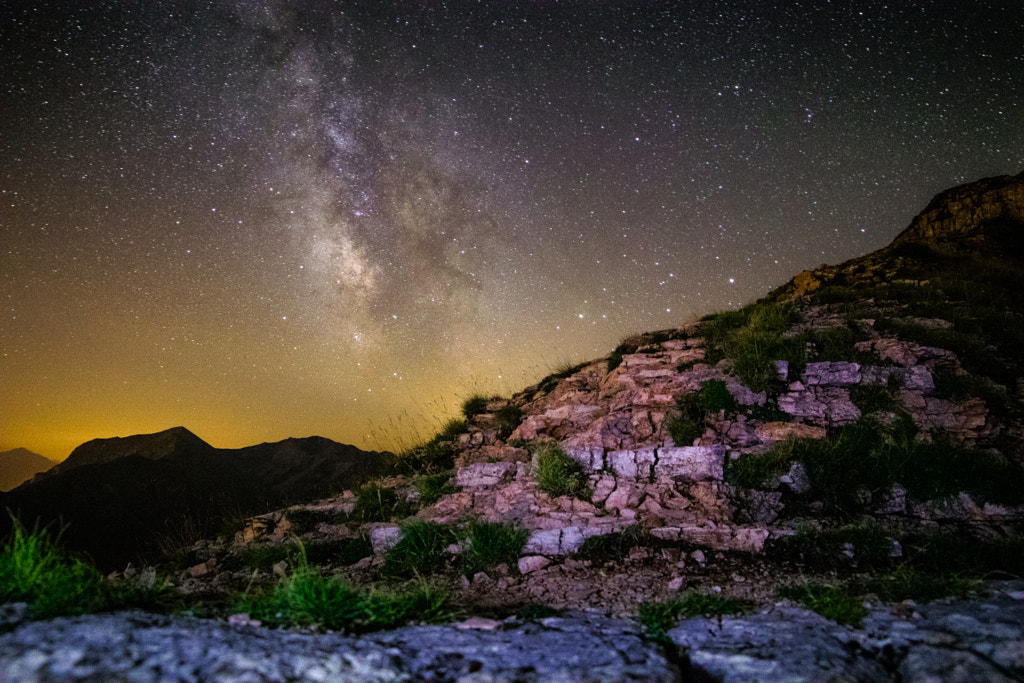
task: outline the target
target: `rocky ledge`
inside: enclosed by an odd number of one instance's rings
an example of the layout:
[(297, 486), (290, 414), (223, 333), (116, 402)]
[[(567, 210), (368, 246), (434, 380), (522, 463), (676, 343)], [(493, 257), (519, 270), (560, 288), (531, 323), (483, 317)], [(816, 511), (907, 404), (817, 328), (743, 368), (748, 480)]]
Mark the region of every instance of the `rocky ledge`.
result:
[[(411, 626), (384, 633), (357, 636), (264, 628), (239, 615), (226, 621), (156, 615), (135, 611), (24, 623), (0, 637), (0, 680), (15, 683), (25, 681), (374, 681), (669, 681), (692, 680), (748, 681), (1024, 681), (1024, 581), (989, 583), (986, 594), (970, 599), (872, 608), (860, 629), (841, 626), (786, 601), (746, 616), (686, 619), (668, 633), (669, 643), (648, 640), (635, 622), (580, 610), (536, 621), (473, 618), (447, 626)], [(3, 618), (9, 625), (17, 620), (17, 608), (9, 605)]]

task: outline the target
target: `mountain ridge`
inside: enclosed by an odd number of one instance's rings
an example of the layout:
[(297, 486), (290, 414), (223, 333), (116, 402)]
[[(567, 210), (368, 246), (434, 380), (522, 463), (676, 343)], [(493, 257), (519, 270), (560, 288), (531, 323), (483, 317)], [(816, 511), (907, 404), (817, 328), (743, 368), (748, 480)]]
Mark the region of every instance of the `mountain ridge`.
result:
[(39, 473), (50, 469), (59, 463), (25, 448), (16, 448), (0, 453), (0, 491), (10, 491)]

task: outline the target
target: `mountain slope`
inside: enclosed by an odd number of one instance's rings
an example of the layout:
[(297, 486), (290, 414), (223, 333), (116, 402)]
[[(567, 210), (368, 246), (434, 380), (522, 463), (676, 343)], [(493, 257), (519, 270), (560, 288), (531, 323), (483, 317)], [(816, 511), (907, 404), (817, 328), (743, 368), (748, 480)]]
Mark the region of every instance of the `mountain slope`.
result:
[(0, 453), (0, 491), (8, 491), (16, 487), (39, 473), (44, 472), (54, 467), (57, 463), (45, 457), (23, 448), (18, 448)]
[[(180, 427), (153, 434), (93, 440), (77, 448), (62, 466), (0, 497), (0, 505), (16, 511), (27, 525), (37, 518), (44, 524), (67, 525), (61, 540), (71, 549), (88, 552), (102, 567), (116, 567), (155, 551), (160, 544), (183, 542), (195, 534), (214, 533), (226, 518), (265, 511), (294, 500), (309, 499), (356, 485), (378, 471), (390, 454), (368, 452), (319, 437), (296, 439), (238, 449), (217, 449)], [(5, 515), (0, 527), (10, 523)]]

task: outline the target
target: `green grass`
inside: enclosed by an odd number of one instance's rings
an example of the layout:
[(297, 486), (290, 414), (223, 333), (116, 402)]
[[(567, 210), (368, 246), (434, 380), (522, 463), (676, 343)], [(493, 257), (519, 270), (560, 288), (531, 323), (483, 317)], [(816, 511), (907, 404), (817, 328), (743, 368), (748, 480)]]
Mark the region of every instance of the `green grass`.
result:
[(438, 573), (447, 568), (450, 558), (446, 552), (448, 546), (458, 543), (460, 539), (457, 529), (429, 521), (415, 520), (403, 527), (401, 540), (385, 554), (382, 571), (387, 578), (406, 579), (414, 576)]
[[(847, 569), (854, 567), (862, 571), (887, 571), (893, 564), (892, 552), (893, 546), (891, 534), (876, 524), (866, 523), (855, 523), (827, 529), (800, 528), (795, 535), (778, 539), (773, 546), (771, 553), (773, 557), (800, 560), (807, 569), (818, 572), (827, 572)], [(846, 556), (846, 552), (852, 553), (852, 557)]]
[(726, 460), (725, 467), (725, 481), (734, 486), (754, 489), (763, 487), (789, 470), (794, 460), (793, 452), (794, 444), (784, 443), (778, 444), (766, 453), (749, 453), (736, 460)]
[(726, 476), (732, 484), (756, 489), (783, 471), (794, 461), (802, 462), (812, 485), (811, 498), (822, 501), (826, 515), (850, 518), (865, 507), (860, 497), (863, 490), (875, 497), (888, 492), (895, 483), (903, 486), (911, 499), (921, 501), (937, 500), (963, 491), (978, 495), (991, 502), (1010, 504), (1024, 504), (1024, 471), (998, 454), (966, 447), (946, 437), (936, 436), (930, 441), (919, 440), (909, 419), (900, 419), (888, 433), (868, 418), (833, 431), (823, 440), (800, 439), (779, 442), (766, 454), (748, 454), (729, 464)]
[(576, 552), (576, 558), (602, 564), (626, 557), (633, 548), (650, 545), (656, 540), (645, 528), (634, 524), (618, 532), (588, 537)]
[(411, 591), (367, 591), (357, 588), (342, 577), (325, 577), (316, 569), (304, 563), (269, 591), (237, 598), (233, 605), (233, 611), (247, 614), (270, 627), (315, 627), (325, 630), (359, 633), (396, 628), (412, 621), (437, 623), (449, 619), (451, 615), (446, 593), (422, 582)]
[(536, 455), (537, 468), (536, 473), (539, 488), (553, 497), (569, 496), (588, 501), (592, 493), (589, 488), (586, 472), (581, 464), (566, 454), (557, 443), (549, 442), (541, 445)]
[(497, 433), (498, 438), (503, 439), (507, 439), (523, 420), (523, 410), (517, 405), (509, 403), (494, 413), (494, 423)]
[(45, 618), (96, 611), (104, 606), (104, 579), (92, 564), (66, 553), (45, 529), (35, 526), (30, 530), (12, 515), (13, 528), (0, 551), (0, 602), (24, 602), (29, 604), (33, 618)]
[(806, 361), (806, 341), (800, 337), (788, 337), (782, 336), (799, 318), (792, 306), (761, 301), (749, 305), (738, 311), (728, 311), (707, 317), (701, 321), (699, 328), (704, 341), (707, 362), (714, 363), (723, 358), (730, 358), (732, 362), (732, 371), (744, 385), (755, 391), (776, 390), (782, 386), (773, 361), (780, 360), (788, 361), (798, 370)]
[(517, 569), (517, 563), (528, 538), (528, 532), (512, 525), (484, 522), (476, 522), (469, 525), (469, 546), (461, 554), (462, 571), (469, 576), (493, 566), (504, 564), (510, 569)]
[(384, 475), (399, 475), (412, 476), (422, 474), (433, 474), (452, 469), (456, 452), (455, 443), (460, 435), (468, 432), (469, 424), (465, 419), (451, 418), (442, 425), (438, 433), (428, 441), (408, 449), (397, 456), (385, 470)]
[(377, 482), (370, 482), (360, 487), (356, 492), (356, 502), (350, 517), (361, 522), (382, 522), (406, 518), (415, 512), (414, 506), (399, 496), (395, 489), (382, 487)]
[(749, 610), (752, 604), (747, 601), (718, 594), (709, 594), (693, 592), (685, 595), (658, 602), (641, 602), (638, 608), (638, 620), (643, 626), (648, 637), (656, 641), (669, 642), (668, 633), (682, 618), (723, 616), (733, 614), (740, 614)]
[(56, 538), (36, 525), (29, 530), (12, 514), (12, 530), (0, 548), (0, 603), (23, 602), (28, 604), (30, 618), (47, 619), (59, 616), (83, 614), (112, 609), (137, 608), (165, 611), (176, 605), (179, 601), (165, 579), (152, 570), (142, 572), (132, 580), (110, 581), (102, 576), (92, 563), (67, 552), (59, 544), (59, 533)]
[(684, 394), (677, 399), (678, 413), (670, 416), (666, 422), (666, 428), (676, 445), (688, 445), (703, 435), (709, 419), (721, 411), (734, 412), (739, 407), (727, 388), (725, 382), (718, 380), (706, 380), (698, 391)]
[(486, 412), (489, 399), (488, 397), (480, 394), (474, 394), (466, 399), (462, 404), (461, 409), (462, 414), (467, 420), (479, 414)]
[(330, 518), (327, 514), (304, 508), (290, 508), (284, 511), (284, 517), (291, 525), (291, 530), (293, 534), (300, 536), (316, 530), (318, 524), (326, 521)]
[(805, 583), (780, 588), (778, 592), (780, 597), (799, 602), (809, 609), (841, 625), (858, 626), (867, 614), (867, 609), (863, 603), (863, 598), (851, 592), (847, 587), (842, 585)]
[(419, 495), (419, 503), (423, 506), (429, 506), (434, 504), (444, 495), (458, 492), (461, 489), (452, 483), (453, 475), (452, 471), (444, 471), (434, 474), (417, 477), (414, 481), (414, 485)]

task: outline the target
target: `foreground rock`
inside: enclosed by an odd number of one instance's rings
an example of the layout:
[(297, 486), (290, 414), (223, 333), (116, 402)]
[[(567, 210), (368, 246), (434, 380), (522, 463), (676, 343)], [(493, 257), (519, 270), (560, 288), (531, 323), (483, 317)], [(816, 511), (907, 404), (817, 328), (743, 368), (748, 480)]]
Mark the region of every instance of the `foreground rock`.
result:
[(1024, 680), (1024, 581), (996, 583), (985, 597), (963, 601), (939, 601), (923, 605), (900, 605), (892, 609), (873, 609), (859, 630), (840, 626), (804, 609), (785, 604), (752, 616), (690, 619), (668, 633), (674, 642), (689, 652), (692, 668), (725, 683), (744, 681), (1017, 681)]
[(357, 636), (267, 630), (250, 624), (126, 612), (28, 623), (0, 637), (0, 681), (283, 681), (630, 681), (718, 680), (723, 681), (1024, 681), (1024, 581), (991, 583), (987, 593), (974, 599), (874, 608), (859, 629), (840, 626), (804, 609), (785, 603), (742, 617), (688, 619), (667, 633), (680, 652), (645, 639), (637, 623), (580, 611), (535, 622), (473, 618), (450, 626), (411, 626), (384, 633)]
[(636, 623), (583, 614), (544, 619), (538, 624), (471, 619), (459, 625), (410, 627), (358, 637), (269, 630), (259, 627), (183, 617), (164, 617), (137, 611), (31, 623), (0, 637), (0, 680), (10, 683), (34, 681), (345, 681), (349, 683), (416, 681), (677, 681), (681, 672), (664, 655), (662, 646), (644, 640)]

